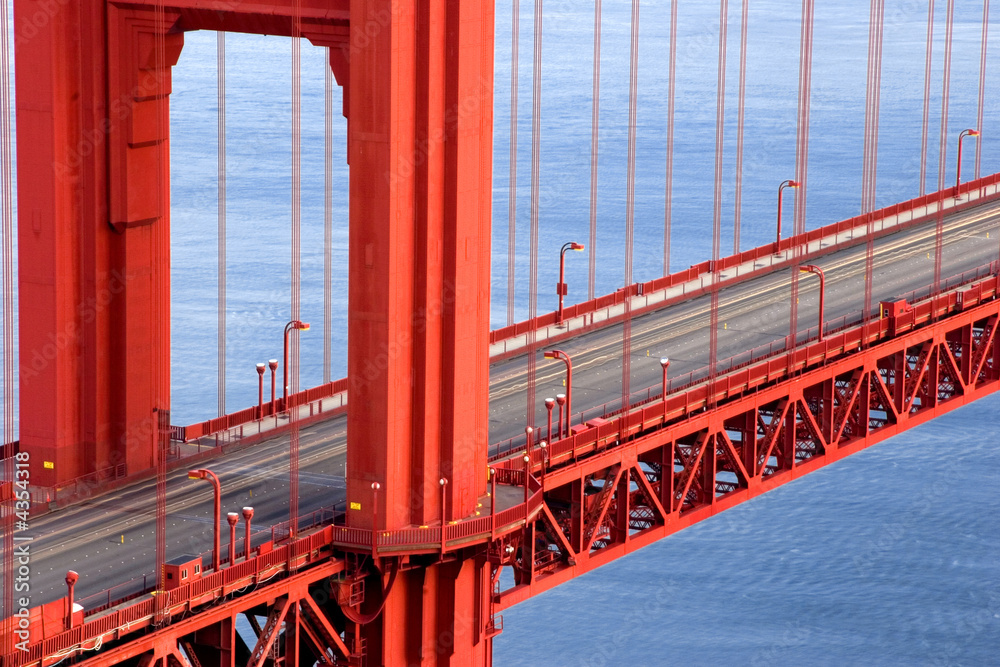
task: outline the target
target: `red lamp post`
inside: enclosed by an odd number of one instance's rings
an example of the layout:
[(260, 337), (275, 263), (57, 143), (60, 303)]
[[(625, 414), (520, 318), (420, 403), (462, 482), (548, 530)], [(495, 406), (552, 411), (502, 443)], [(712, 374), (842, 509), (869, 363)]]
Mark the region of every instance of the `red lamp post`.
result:
[(819, 312), (819, 334), (818, 339), (820, 343), (824, 340), (824, 313), (825, 291), (825, 274), (821, 268), (815, 265), (804, 265), (800, 267), (800, 272), (814, 273), (819, 277), (820, 281)]
[(220, 515), (221, 497), (221, 486), (218, 478), (212, 471), (205, 469), (197, 469), (188, 472), (188, 479), (207, 480), (212, 484), (214, 496), (214, 511), (213, 515), (214, 519), (213, 558), (213, 571), (218, 571), (220, 567), (220, 525), (221, 519)]
[(543, 483), (545, 478), (546, 468), (548, 464), (548, 452), (547, 445), (546, 441), (542, 441), (539, 446), (542, 452), (541, 459), (541, 476)]
[(263, 363), (256, 364), (256, 368), (259, 378), (259, 390), (258, 413), (258, 418), (263, 419), (263, 377), (267, 366)]
[(73, 570), (69, 570), (66, 575), (65, 579), (68, 589), (68, 596), (67, 601), (68, 605), (68, 609), (66, 621), (66, 629), (72, 629), (73, 625), (74, 590), (79, 577), (78, 573)]
[(958, 143), (958, 157), (956, 181), (956, 191), (961, 182), (962, 155), (963, 151), (963, 139), (967, 137), (980, 137), (980, 131), (975, 129), (967, 129), (960, 132)]
[[(565, 363), (567, 371), (566, 378), (566, 436), (569, 436), (569, 429), (571, 425), (572, 391), (572, 362), (568, 354), (561, 350), (557, 350), (545, 351), (544, 357), (548, 359), (560, 359)], [(560, 438), (563, 437), (563, 431), (560, 425)]]
[(373, 558), (377, 556), (377, 548), (378, 530), (377, 526), (378, 508), (378, 492), (380, 488), (380, 484), (377, 482), (372, 482), (371, 487), (373, 491), (373, 509), (372, 538), (372, 552)]
[(666, 357), (660, 358), (660, 364), (662, 368), (662, 399), (664, 403), (666, 402), (667, 392), (667, 382), (668, 370), (670, 363), (669, 359)]
[(577, 251), (583, 251), (586, 247), (582, 244), (574, 242), (570, 242), (563, 245), (560, 252), (560, 268), (559, 281), (557, 285), (558, 307), (556, 323), (561, 325), (563, 321), (563, 307), (564, 297), (568, 292), (568, 287), (565, 281), (564, 271), (565, 261), (565, 253), (570, 250)]
[(275, 358), (268, 361), (268, 366), (271, 372), (271, 387), (270, 410), (272, 415), (275, 414), (276, 388), (276, 371), (278, 366), (278, 362)]
[(442, 511), (441, 520), (441, 533), (440, 537), (441, 541), (441, 551), (443, 555), (446, 549), (446, 528), (447, 524), (446, 513), (446, 487), (449, 481), (443, 477), (439, 479), (439, 483), (441, 490), (441, 507)]
[(786, 180), (780, 184), (778, 192), (777, 225), (776, 243), (780, 242), (781, 237), (782, 219), (783, 195), (783, 190), (786, 188), (796, 189), (800, 187), (800, 183), (793, 180)]
[(555, 405), (555, 399), (551, 398), (546, 398), (544, 402), (547, 412), (547, 439), (552, 442), (552, 412)]
[(490, 486), (490, 500), (491, 508), (490, 506), (491, 522), (491, 536), (493, 536), (496, 527), (495, 523), (496, 507), (496, 470), (492, 467), (489, 468)]
[(567, 403), (567, 396), (564, 394), (557, 394), (556, 401), (559, 407), (558, 422), (558, 437), (560, 440), (563, 436), (563, 415), (564, 407)]
[(524, 468), (524, 501), (527, 513), (527, 505), (529, 497), (529, 484), (528, 482), (530, 474), (530, 462), (531, 460), (529, 451), (527, 448), (523, 456)]
[(288, 410), (289, 377), (289, 335), (291, 330), (306, 331), (310, 330), (310, 324), (297, 320), (291, 320), (285, 325), (284, 332), (284, 357), (283, 380), (283, 406), (284, 410)]
[(236, 527), (239, 520), (239, 515), (235, 512), (229, 512), (227, 515), (227, 519), (230, 529), (229, 556), (229, 567), (231, 567), (235, 564), (236, 556)]
[(244, 557), (244, 561), (250, 558), (251, 546), (251, 523), (254, 513), (254, 508), (249, 506), (242, 508), (242, 515), (245, 521)]

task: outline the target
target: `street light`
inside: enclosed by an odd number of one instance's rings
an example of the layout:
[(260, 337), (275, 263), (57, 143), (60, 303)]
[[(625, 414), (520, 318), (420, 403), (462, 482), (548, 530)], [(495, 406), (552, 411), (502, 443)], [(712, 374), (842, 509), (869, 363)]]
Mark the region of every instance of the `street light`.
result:
[(310, 329), (310, 325), (299, 320), (291, 320), (285, 325), (284, 332), (284, 369), (283, 367), (284, 402), (283, 406), (284, 410), (288, 410), (288, 403), (289, 381), (288, 375), (289, 363), (289, 334), (291, 330), (307, 331)]
[(542, 481), (544, 482), (546, 470), (548, 463), (548, 452), (547, 445), (546, 441), (542, 441), (539, 446), (542, 452), (541, 471)]
[(956, 191), (961, 182), (962, 157), (963, 139), (967, 137), (980, 137), (980, 131), (975, 129), (966, 129), (961, 132), (958, 141), (958, 158), (956, 182)]
[(561, 393), (556, 395), (556, 402), (559, 406), (558, 423), (558, 438), (562, 440), (563, 426), (564, 423), (563, 416), (564, 407), (567, 402), (567, 395)]
[(824, 339), (824, 312), (825, 290), (825, 275), (822, 269), (815, 265), (804, 265), (800, 267), (800, 272), (804, 272), (813, 273), (819, 276), (820, 282), (819, 311), (819, 334), (818, 339), (821, 343)]
[(555, 405), (555, 399), (551, 398), (546, 398), (544, 402), (547, 412), (547, 438), (550, 442), (552, 439), (552, 412)]
[[(544, 352), (544, 358), (551, 359), (560, 359), (565, 363), (567, 371), (566, 378), (566, 385), (567, 389), (566, 394), (566, 435), (569, 436), (569, 429), (571, 425), (572, 391), (572, 362), (568, 354), (561, 350), (552, 350)], [(560, 438), (564, 436), (560, 425)]]
[(565, 257), (565, 253), (570, 250), (577, 251), (582, 251), (586, 248), (583, 244), (572, 242), (568, 242), (562, 246), (560, 253), (560, 268), (559, 281), (557, 285), (558, 305), (557, 317), (556, 324), (562, 324), (563, 320), (563, 305), (564, 297), (568, 292), (568, 287), (565, 281), (564, 273)]
[(529, 486), (528, 481), (530, 473), (530, 462), (531, 460), (529, 451), (527, 448), (523, 456), (524, 468), (524, 502), (527, 510), (527, 505), (529, 497)]
[(242, 508), (242, 515), (245, 521), (244, 559), (247, 560), (250, 558), (251, 546), (251, 523), (254, 513), (254, 507), (247, 506)]
[(230, 529), (229, 558), (229, 567), (231, 567), (235, 564), (236, 556), (236, 529), (239, 519), (239, 515), (235, 512), (227, 512), (227, 519)]
[(667, 392), (667, 382), (668, 370), (670, 362), (667, 357), (660, 358), (660, 364), (662, 368), (662, 399), (664, 403), (666, 402)]
[(66, 621), (66, 628), (72, 630), (73, 626), (74, 589), (79, 577), (78, 573), (72, 570), (68, 570), (65, 579), (68, 589), (68, 615)]
[(259, 378), (259, 397), (258, 408), (259, 412), (258, 416), (259, 420), (263, 418), (263, 377), (267, 366), (263, 363), (257, 363), (256, 368)]
[(188, 479), (207, 480), (212, 484), (214, 495), (214, 511), (213, 515), (214, 519), (213, 562), (213, 571), (219, 571), (220, 565), (220, 527), (221, 519), (220, 515), (221, 495), (221, 486), (218, 478), (212, 471), (205, 469), (198, 469), (188, 471)]
[(270, 410), (272, 415), (275, 414), (275, 404), (276, 396), (275, 398), (276, 380), (276, 372), (278, 365), (278, 361), (275, 359), (271, 359), (267, 362), (271, 372), (271, 394), (270, 403), (271, 407)]
[(441, 523), (441, 548), (442, 554), (446, 551), (446, 514), (445, 510), (446, 506), (446, 487), (449, 481), (443, 477), (439, 479), (439, 483), (441, 490), (441, 504), (442, 508)]
[(443, 477), (439, 479), (439, 483), (441, 490), (442, 519), (442, 525), (444, 525), (446, 518), (446, 487), (449, 481)]
[(800, 187), (800, 183), (794, 180), (786, 180), (780, 184), (778, 192), (777, 225), (776, 243), (779, 243), (781, 238), (782, 218), (783, 196), (783, 190), (786, 188), (796, 189)]
[(371, 486), (373, 493), (373, 512), (372, 535), (372, 554), (373, 558), (377, 557), (377, 547), (378, 531), (377, 527), (378, 505), (378, 492), (380, 488), (380, 484), (377, 482), (372, 482)]

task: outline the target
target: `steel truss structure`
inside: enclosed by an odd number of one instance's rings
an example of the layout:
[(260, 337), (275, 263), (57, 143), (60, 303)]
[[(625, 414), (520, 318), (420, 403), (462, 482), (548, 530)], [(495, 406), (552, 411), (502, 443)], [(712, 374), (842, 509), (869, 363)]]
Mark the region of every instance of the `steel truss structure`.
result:
[(515, 569), (515, 586), (496, 594), (499, 611), (706, 518), (992, 392), (1000, 380), (1000, 344), (996, 332), (998, 318), (997, 279), (992, 277), (912, 306), (903, 302), (882, 304), (882, 318), (760, 362), (690, 390), (627, 412), (624, 443), (617, 423), (610, 421), (530, 455), (532, 469), (542, 476), (545, 502), (523, 536), (516, 538), (512, 557), (501, 564)]

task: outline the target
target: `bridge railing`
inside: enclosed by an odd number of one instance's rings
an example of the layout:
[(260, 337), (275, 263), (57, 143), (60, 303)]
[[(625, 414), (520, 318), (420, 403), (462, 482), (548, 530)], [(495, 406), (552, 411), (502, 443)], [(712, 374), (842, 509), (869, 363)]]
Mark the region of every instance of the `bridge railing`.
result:
[[(924, 221), (937, 214), (945, 202), (953, 202), (952, 211), (958, 211), (970, 205), (979, 205), (985, 200), (1000, 197), (1000, 192), (995, 191), (987, 196), (986, 190), (1000, 183), (1000, 173), (964, 183), (958, 188), (952, 187), (821, 227), (721, 259), (714, 270), (721, 272), (797, 248), (808, 249), (809, 245), (831, 236), (839, 240), (823, 248), (825, 253), (862, 242), (865, 237), (849, 235), (841, 241), (839, 237), (871, 222), (876, 224), (878, 234), (901, 230)], [(646, 282), (633, 284), (608, 295), (565, 307), (562, 314), (564, 321), (622, 305), (626, 299), (641, 295), (647, 295), (687, 283), (713, 270), (712, 261), (705, 261), (682, 271)], [(556, 324), (556, 312), (551, 312), (492, 331), (490, 337), (490, 345)], [(958, 198), (976, 192), (977, 201), (958, 202)], [(877, 223), (896, 217), (895, 223), (890, 230)], [(915, 215), (920, 209), (925, 209), (922, 215)], [(935, 210), (926, 210), (937, 204)]]
[(289, 395), (287, 405), (282, 397), (276, 397), (273, 408), (270, 401), (265, 402), (262, 409), (257, 405), (229, 414), (187, 426), (171, 426), (172, 437), (177, 440), (187, 442), (244, 425), (251, 422), (278, 416), (294, 408), (304, 406), (347, 391), (347, 378), (338, 380), (314, 387)]

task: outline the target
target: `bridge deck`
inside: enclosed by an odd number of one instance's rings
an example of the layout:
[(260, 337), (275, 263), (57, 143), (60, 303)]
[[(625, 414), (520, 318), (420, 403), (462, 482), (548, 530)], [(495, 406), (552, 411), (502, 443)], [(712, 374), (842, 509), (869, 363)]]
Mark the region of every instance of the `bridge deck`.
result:
[[(154, 522), (151, 483), (141, 484), (34, 520), (32, 602), (44, 602), (64, 595), (63, 574), (72, 566), (81, 573), (77, 596), (83, 598), (151, 571)], [(657, 359), (664, 354), (671, 356), (671, 374), (680, 384), (707, 364), (708, 297), (702, 296), (637, 318), (633, 326), (633, 387), (658, 389), (661, 376)], [(720, 358), (743, 353), (751, 348), (781, 340), (788, 330), (788, 274), (779, 271), (723, 289), (721, 300)], [(223, 511), (250, 504), (256, 507), (255, 526), (279, 524), (287, 516), (287, 438), (280, 437), (231, 454), (212, 464), (223, 483)], [(346, 423), (337, 417), (303, 428), (300, 445), (301, 513), (342, 500)], [(620, 397), (620, 327), (613, 326), (586, 333), (561, 345), (574, 357), (574, 406), (590, 413)], [(894, 297), (928, 285), (933, 274), (934, 225), (921, 225), (883, 238), (876, 243), (875, 300)], [(1000, 239), (1000, 204), (988, 204), (947, 218), (944, 253), (945, 275), (957, 274), (995, 260)], [(168, 481), (168, 555), (202, 552), (211, 544), (210, 496), (197, 485), (185, 483), (182, 470)], [(522, 356), (494, 363), (491, 375), (491, 442), (499, 442), (520, 434), (524, 423), (524, 361)], [(827, 322), (847, 321), (860, 307), (865, 256), (863, 246), (832, 252), (815, 261), (828, 272)], [(562, 390), (563, 365), (554, 363), (539, 365), (539, 399)], [(800, 315), (803, 330), (814, 323), (816, 288), (807, 275), (802, 281)], [(544, 424), (544, 411), (538, 412), (535, 422)]]

